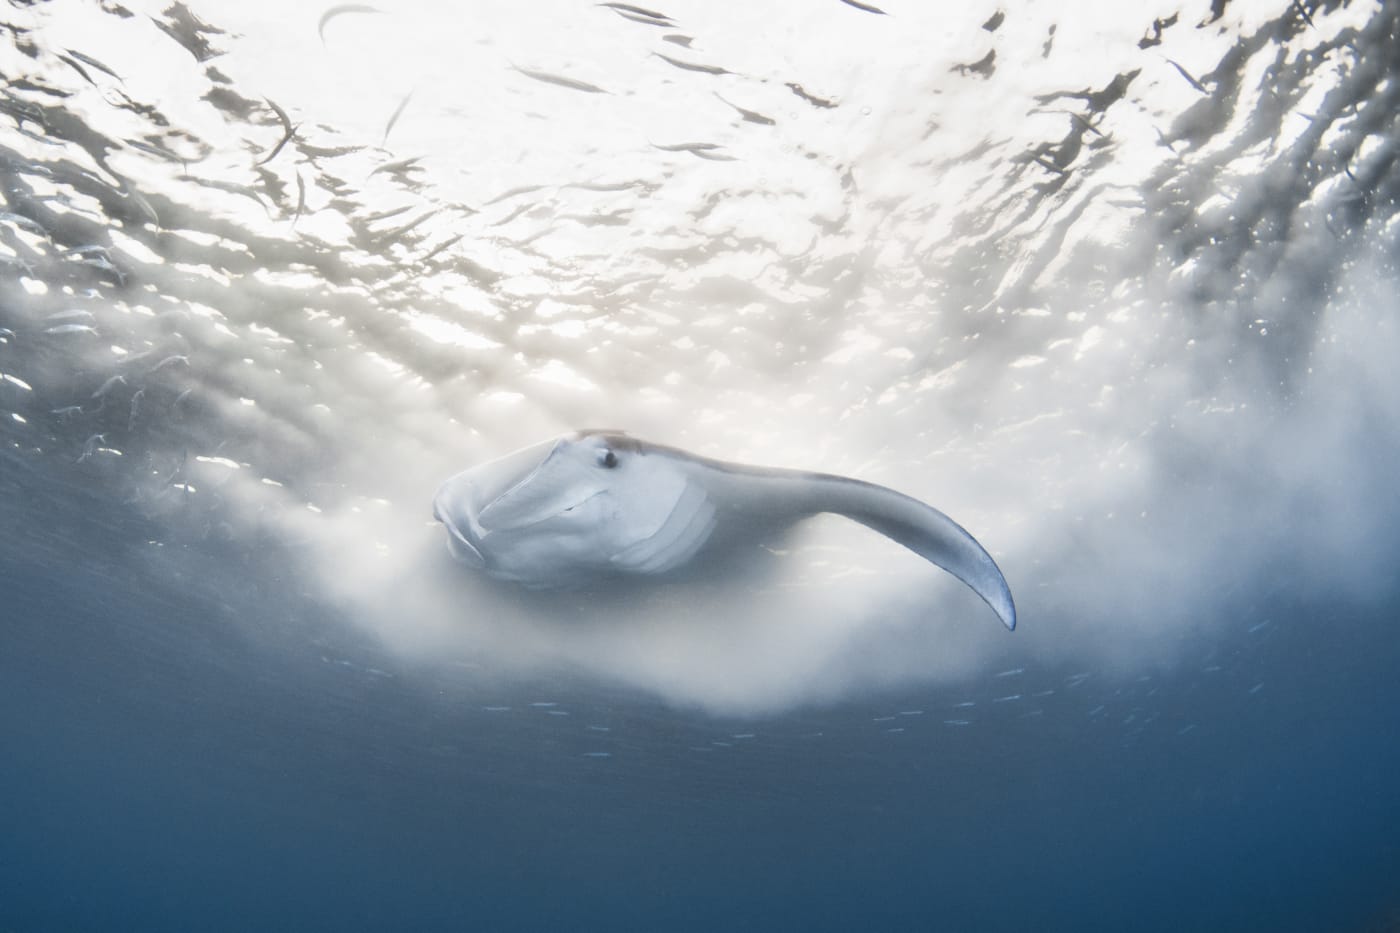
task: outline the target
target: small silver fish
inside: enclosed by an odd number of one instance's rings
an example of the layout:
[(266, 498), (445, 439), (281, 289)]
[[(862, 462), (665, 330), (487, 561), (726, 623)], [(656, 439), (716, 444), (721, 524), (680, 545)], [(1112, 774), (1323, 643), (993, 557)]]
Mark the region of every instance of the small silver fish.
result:
[(77, 72), (80, 76), (90, 84), (97, 86), (96, 82), (78, 62), (67, 55), (59, 53), (56, 57), (62, 61)]
[(68, 256), (96, 256), (110, 260), (110, 254), (107, 247), (101, 244), (87, 244), (62, 251), (61, 255)]
[(44, 227), (31, 218), (14, 212), (0, 212), (0, 222), (7, 222), (33, 233), (43, 236), (48, 235)]
[(134, 429), (139, 414), (141, 402), (144, 396), (144, 388), (134, 393), (131, 400), (131, 404), (127, 430), (130, 432)]
[(292, 139), (296, 129), (285, 110), (269, 98), (264, 97), (265, 101), (275, 113), (284, 128), (284, 134), (282, 138), (270, 152), (263, 159), (256, 163), (256, 166), (262, 166), (269, 162), (278, 155), (288, 141)]
[(693, 143), (685, 143), (665, 145), (652, 143), (651, 145), (655, 148), (663, 151), (674, 152), (690, 152), (694, 153), (703, 151), (716, 150), (723, 148), (721, 144), (698, 142)]
[(669, 15), (655, 11), (624, 3), (612, 2), (604, 2), (597, 5), (617, 11), (626, 12), (656, 20), (670, 20)]
[(46, 322), (52, 325), (62, 322), (77, 322), (81, 321), (90, 322), (95, 321), (95, 317), (92, 312), (86, 310), (76, 309), (53, 313), (45, 318)]
[(733, 73), (719, 66), (714, 66), (696, 63), (685, 62), (657, 52), (651, 53), (679, 69), (718, 76)]
[(119, 374), (110, 377), (95, 391), (92, 393), (91, 398), (95, 399), (103, 397), (109, 393), (117, 384), (126, 385), (125, 377)]
[[(381, 164), (371, 171), (369, 178), (381, 172), (392, 173), (415, 171), (421, 171), (422, 167), (415, 164), (421, 161), (422, 156), (413, 156)], [(407, 211), (409, 207), (403, 207), (392, 212), (396, 213)], [(368, 219), (379, 219), (389, 214), (383, 214), (378, 217), (372, 216)]]
[(161, 360), (147, 372), (149, 375), (159, 371), (168, 366), (172, 366), (178, 364), (189, 365), (189, 358), (181, 354), (168, 356)]
[(1191, 85), (1194, 88), (1204, 95), (1210, 96), (1210, 91), (1202, 84), (1181, 65), (1172, 59), (1167, 58), (1168, 63), (1172, 65)]
[(119, 81), (123, 81), (122, 77), (112, 69), (100, 61), (79, 51), (70, 48), (66, 50), (70, 56), (114, 78)]
[(735, 110), (740, 114), (743, 121), (762, 125), (773, 126), (777, 124), (775, 120), (762, 114), (745, 109), (727, 100), (716, 92), (715, 95), (719, 100)]
[(297, 222), (304, 211), (306, 204), (306, 190), (305, 181), (299, 169), (296, 174), (296, 178), (298, 191), (298, 199), (294, 215), (290, 225), (294, 228)]
[(83, 451), (76, 462), (81, 463), (92, 457), (96, 453), (100, 446), (106, 443), (106, 435), (100, 433), (90, 436), (85, 442)]
[(388, 136), (404, 112), (413, 95), (414, 92), (410, 91), (401, 101), (389, 119), (385, 127), (382, 140), (381, 145), (387, 143)]
[(512, 65), (515, 70), (524, 75), (538, 81), (574, 90), (590, 93), (609, 93), (602, 88), (582, 81), (538, 71), (531, 70)]
[(355, 3), (348, 3), (330, 7), (321, 17), (318, 23), (318, 34), (323, 44), (326, 42), (324, 32), (326, 27), (331, 20), (342, 15), (356, 13), (371, 13), (378, 14), (384, 12), (370, 5)]

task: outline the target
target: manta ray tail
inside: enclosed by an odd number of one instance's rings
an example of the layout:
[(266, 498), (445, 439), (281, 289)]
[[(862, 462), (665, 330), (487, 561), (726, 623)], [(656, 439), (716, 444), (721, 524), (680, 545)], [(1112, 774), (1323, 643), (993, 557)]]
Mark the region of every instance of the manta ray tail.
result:
[(997, 614), (1008, 629), (1015, 630), (1016, 611), (1008, 584), (993, 559), (974, 537), (944, 513), (915, 499), (881, 486), (843, 477), (818, 474), (811, 478), (819, 489), (819, 510), (848, 517), (894, 540), (950, 573), (973, 589)]

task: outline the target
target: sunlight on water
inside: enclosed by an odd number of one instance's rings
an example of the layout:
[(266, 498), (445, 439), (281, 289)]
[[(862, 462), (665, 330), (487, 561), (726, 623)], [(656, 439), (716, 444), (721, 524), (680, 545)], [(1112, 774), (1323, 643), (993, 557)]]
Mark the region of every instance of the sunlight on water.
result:
[[(1231, 5), (1220, 20), (1142, 31), (1174, 6), (1019, 10), (997, 22), (995, 4), (891, 10), (673, 7), (665, 24), (608, 5), (473, 5), (405, 3), (334, 14), (267, 3), (136, 8), (56, 2), (14, 12), (34, 50), (6, 45), (3, 65), (34, 84), (5, 94), (20, 130), (6, 138), (5, 262), (20, 273), (2, 324), (8, 455), (55, 464), (77, 484), (104, 484), (142, 514), (206, 535), (281, 541), (323, 597), (407, 658), (469, 657), (520, 675), (561, 666), (711, 709), (754, 714), (875, 687), (967, 678), (1010, 650), (1131, 672), (1197, 653), (1229, 619), (1200, 620), (1221, 592), (1278, 563), (1361, 587), (1377, 566), (1367, 547), (1390, 512), (1364, 514), (1388, 484), (1368, 466), (1320, 452), (1352, 450), (1396, 394), (1383, 365), (1397, 347), (1393, 324), (1372, 310), (1393, 276), (1394, 208), (1360, 183), (1393, 158), (1374, 134), (1395, 91), (1382, 50), (1393, 15), (1366, 4), (1330, 5), (1309, 25), (1274, 4)], [(861, 528), (821, 519), (779, 543), (757, 581), (579, 598), (548, 610), (451, 565), (428, 504), (438, 483), (466, 466), (577, 427), (614, 426), (723, 459), (844, 473), (896, 488), (944, 509), (983, 540), (1007, 572), (1024, 620), (1009, 637), (956, 582)]]

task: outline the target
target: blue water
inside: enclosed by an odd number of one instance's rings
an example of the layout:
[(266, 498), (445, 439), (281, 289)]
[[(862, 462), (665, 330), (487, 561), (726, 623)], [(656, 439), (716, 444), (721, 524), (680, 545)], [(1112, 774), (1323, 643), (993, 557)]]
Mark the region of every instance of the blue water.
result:
[[(333, 22), (203, 24), (182, 4), (141, 12), (58, 0), (4, 13), (0, 239), (0, 932), (221, 930), (1400, 931), (1400, 558), (1395, 298), (1400, 292), (1400, 8), (1394, 4), (1238, 2), (1100, 13), (1092, 24), (1030, 5), (950, 12), (815, 6), (766, 33), (702, 8), (672, 9), (695, 49), (610, 8), (550, 7), (569, 18), (567, 50), (505, 6), (468, 23), (413, 4)], [(892, 547), (816, 523), (777, 543), (773, 572), (561, 620), (505, 613), (452, 564), (428, 518), (435, 483), (472, 462), (564, 429), (615, 424), (714, 454), (854, 473), (929, 497), (983, 535), (1013, 587), (1022, 624), (1007, 634), (972, 596)], [(430, 63), (366, 68), (359, 49), (382, 46)], [(432, 70), (441, 46), (481, 73)], [(809, 57), (837, 28), (843, 55)]]
[(1235, 631), (1198, 664), (1120, 683), (1096, 673), (1029, 667), (956, 690), (904, 691), (756, 721), (728, 721), (666, 708), (646, 698), (557, 680), (515, 689), (503, 711), (446, 671), (435, 677), (375, 669), (373, 646), (348, 642), (287, 587), (193, 598), (179, 579), (133, 578), (135, 563), (101, 535), (103, 522), (74, 508), (63, 518), (93, 538), (59, 543), (42, 563), (7, 555), (0, 716), (7, 751), (0, 766), (0, 925), (9, 930), (354, 929), (586, 929), (1383, 930), (1400, 896), (1397, 694), (1394, 590), (1361, 604), (1279, 584), (1269, 593), (1241, 594)]

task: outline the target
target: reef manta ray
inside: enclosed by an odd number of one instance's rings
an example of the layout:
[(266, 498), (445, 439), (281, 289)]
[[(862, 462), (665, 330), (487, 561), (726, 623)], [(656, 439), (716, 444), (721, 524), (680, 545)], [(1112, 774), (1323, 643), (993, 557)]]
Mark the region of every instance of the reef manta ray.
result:
[(492, 577), (534, 588), (570, 586), (606, 575), (670, 575), (692, 564), (702, 552), (734, 546), (735, 541), (824, 512), (844, 516), (883, 534), (944, 569), (973, 589), (1012, 630), (1017, 617), (1010, 589), (993, 559), (972, 535), (939, 510), (886, 487), (838, 475), (745, 465), (710, 459), (617, 432), (589, 430), (545, 441), (467, 470), (443, 482), (434, 499), (434, 516), (447, 528), (449, 550), (459, 560)]

